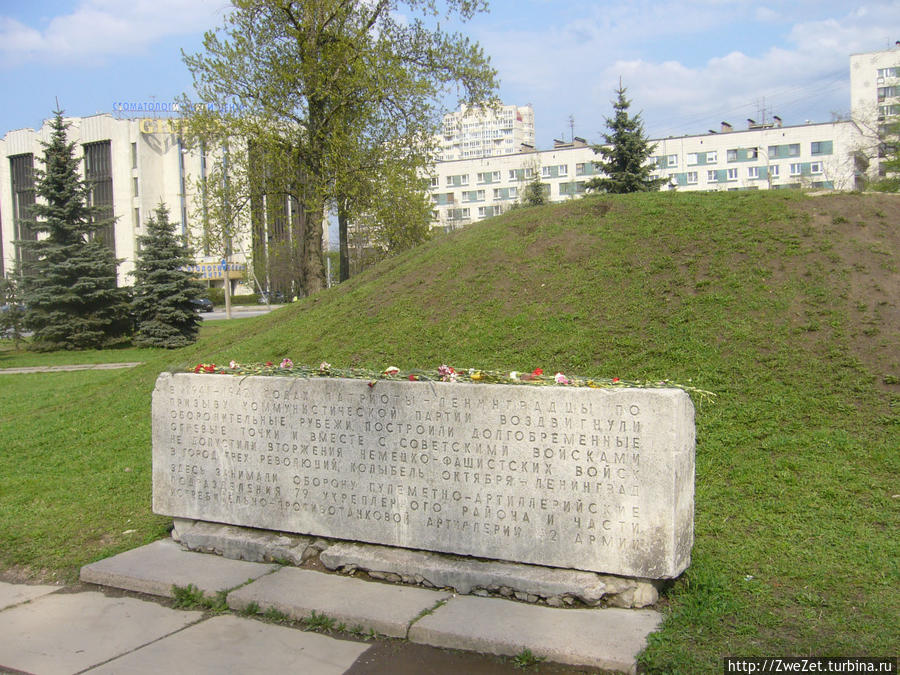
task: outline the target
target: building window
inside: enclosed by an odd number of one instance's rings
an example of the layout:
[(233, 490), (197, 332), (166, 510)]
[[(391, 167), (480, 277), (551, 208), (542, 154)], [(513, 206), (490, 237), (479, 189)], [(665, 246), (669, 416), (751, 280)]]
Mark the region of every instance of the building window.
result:
[(485, 197), (485, 190), (475, 190), (471, 191), (462, 191), (462, 201), (467, 202), (484, 201)]
[(727, 171), (727, 180), (733, 181), (738, 179), (738, 168), (728, 168)]
[(469, 177), (467, 173), (462, 175), (457, 175), (447, 176), (447, 186), (467, 186), (469, 182)]
[(687, 184), (697, 184), (698, 180), (698, 172), (694, 171), (686, 172), (686, 180)]
[(517, 180), (519, 181), (533, 178), (534, 170), (531, 168), (526, 168), (522, 169), (513, 169), (509, 170), (509, 180)]
[(732, 162), (737, 161), (737, 149), (728, 149), (726, 152), (726, 162)]
[[(111, 141), (107, 140), (83, 145), (85, 178), (90, 188), (90, 206), (101, 207), (101, 211), (93, 220), (101, 220), (110, 219), (114, 216), (113, 207), (113, 189), (111, 159)], [(114, 224), (112, 223), (95, 231), (96, 236), (112, 250), (115, 251), (115, 237)]]
[(669, 168), (678, 167), (678, 154), (667, 155), (667, 165)]
[(686, 157), (686, 162), (688, 166), (692, 166), (699, 163), (698, 158), (698, 153), (688, 153)]
[[(37, 232), (31, 228), (28, 222), (32, 217), (32, 210), (35, 203), (34, 174), (34, 154), (23, 154), (9, 157), (12, 194), (12, 211), (14, 240), (24, 240), (35, 241), (37, 237)], [(31, 254), (27, 254), (17, 245), (15, 251), (19, 261), (31, 260)]]
[(500, 182), (500, 171), (493, 171), (491, 172), (485, 172), (477, 174), (477, 180), (479, 184), (489, 183)]
[(900, 67), (890, 67), (886, 68), (878, 69), (877, 74), (878, 78), (894, 77), (898, 77), (898, 71), (900, 71)]
[(779, 175), (779, 166), (777, 165), (772, 165), (768, 167), (768, 174), (770, 177), (777, 178)]
[(788, 150), (788, 156), (793, 157), (798, 157), (800, 154), (800, 144), (791, 144), (787, 146)]
[(797, 176), (801, 175), (802, 171), (802, 165), (799, 163), (790, 163), (790, 176)]
[(748, 170), (748, 178), (753, 179), (757, 179), (760, 177), (759, 172), (759, 167), (749, 167)]
[(710, 170), (708, 171), (707, 172), (707, 181), (710, 182), (718, 182), (717, 171), (713, 170)]
[(133, 223), (135, 229), (139, 229), (141, 224), (140, 217), (140, 210), (139, 206), (134, 208), (133, 219), (134, 219)]
[(133, 177), (133, 196), (138, 198), (139, 194), (139, 188), (138, 179), (137, 177)]
[(432, 176), (431, 179), (431, 187), (438, 187), (439, 183), (439, 177), (437, 176)]
[(494, 206), (478, 207), (478, 217), (483, 218), (492, 217), (498, 215), (502, 212), (502, 207), (498, 205)]
[(712, 164), (717, 162), (717, 151), (710, 151), (706, 153), (706, 164)]
[(823, 167), (821, 162), (812, 162), (810, 165), (810, 174), (819, 174), (823, 173)]
[(137, 143), (134, 141), (131, 145), (132, 163), (132, 169), (138, 169), (137, 150)]
[(758, 148), (756, 147), (752, 147), (747, 149), (747, 157), (745, 157), (749, 160), (756, 159), (758, 158)]

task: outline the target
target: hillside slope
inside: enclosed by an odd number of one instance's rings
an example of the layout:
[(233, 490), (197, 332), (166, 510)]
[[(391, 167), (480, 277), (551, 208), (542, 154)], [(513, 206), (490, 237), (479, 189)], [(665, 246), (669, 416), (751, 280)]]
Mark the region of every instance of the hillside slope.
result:
[[(455, 367), (529, 371), (536, 367), (585, 376), (680, 381), (718, 394), (697, 410), (696, 539), (692, 565), (666, 594), (667, 622), (642, 659), (653, 672), (690, 672), (720, 670), (721, 656), (760, 654), (889, 654), (900, 641), (898, 602), (898, 411), (900, 387), (900, 272), (900, 200), (890, 195), (827, 195), (815, 197), (789, 192), (598, 196), (552, 206), (514, 211), (446, 236), (386, 262), (340, 286), (260, 318), (224, 326), (195, 347), (159, 355), (136, 371), (110, 375), (77, 394), (98, 401), (90, 432), (81, 440), (64, 436), (81, 413), (76, 405), (56, 402), (42, 434), (73, 449), (68, 461), (94, 466), (138, 467), (125, 478), (111, 471), (97, 476), (119, 501), (96, 506), (108, 531), (122, 531), (138, 520), (144, 537), (158, 536), (162, 522), (149, 515), (149, 393), (159, 370), (197, 364), (293, 359), (295, 363), (433, 369), (445, 362)], [(90, 438), (120, 436), (121, 454), (97, 458), (89, 449)], [(80, 543), (87, 551), (110, 552), (130, 545), (124, 538), (103, 536)], [(5, 555), (2, 564), (36, 564)]]

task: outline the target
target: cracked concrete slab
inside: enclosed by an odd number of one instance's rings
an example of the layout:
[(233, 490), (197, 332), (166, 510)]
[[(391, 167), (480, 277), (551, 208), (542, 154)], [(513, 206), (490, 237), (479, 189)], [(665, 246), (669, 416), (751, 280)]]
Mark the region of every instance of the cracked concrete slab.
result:
[(98, 592), (72, 594), (52, 593), (25, 604), (0, 611), (0, 666), (43, 675), (71, 674), (104, 662), (173, 633), (202, 618), (201, 612), (170, 609), (151, 602), (128, 597), (110, 598)]
[(175, 541), (164, 539), (82, 567), (80, 577), (84, 582), (110, 586), (160, 596), (173, 597), (172, 586), (185, 587), (192, 584), (209, 596), (219, 591), (231, 589), (277, 570), (279, 565), (233, 560), (214, 555), (185, 551)]
[(602, 609), (560, 609), (512, 602), (507, 600), (469, 596), (457, 596), (431, 614), (422, 618), (410, 628), (409, 640), (437, 647), (446, 647), (504, 655), (515, 655), (527, 648), (536, 656), (560, 663), (629, 672), (636, 672), (636, 655), (645, 647), (648, 634), (657, 628), (663, 617), (657, 611), (610, 608)]
[(32, 585), (12, 584), (4, 582), (0, 582), (0, 610), (9, 607), (33, 600), (37, 598), (60, 590), (61, 586), (43, 585)]
[(146, 646), (89, 671), (93, 675), (157, 675), (161, 673), (190, 673), (194, 675), (218, 675), (222, 673), (252, 673), (256, 672), (313, 673), (317, 675), (341, 675), (371, 646), (366, 643), (358, 643), (230, 615), (211, 618), (158, 642)]
[(293, 568), (284, 568), (228, 594), (228, 603), (231, 608), (241, 610), (254, 601), (261, 610), (273, 608), (295, 619), (307, 618), (315, 611), (344, 624), (349, 631), (358, 625), (366, 632), (373, 630), (380, 634), (395, 637), (406, 637), (410, 625), (417, 617), (433, 608), (437, 603), (450, 597), (448, 593), (419, 588), (382, 584), (308, 570)]

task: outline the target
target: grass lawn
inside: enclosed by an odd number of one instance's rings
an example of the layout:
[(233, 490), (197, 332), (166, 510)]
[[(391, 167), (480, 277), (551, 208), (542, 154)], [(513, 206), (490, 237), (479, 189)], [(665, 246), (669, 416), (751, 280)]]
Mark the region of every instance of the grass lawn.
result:
[(0, 350), (0, 367), (70, 362), (77, 358), (145, 362), (129, 371), (0, 375), (0, 568), (21, 577), (73, 580), (80, 565), (165, 535), (168, 520), (150, 514), (150, 393), (161, 370), (190, 368), (194, 363), (293, 359), (295, 363), (433, 369), (440, 365), (526, 371), (536, 367), (591, 377), (671, 379), (717, 393), (716, 403), (698, 406), (694, 551), (691, 566), (667, 591), (660, 605), (667, 618), (640, 660), (649, 672), (720, 672), (725, 655), (895, 655), (900, 639), (898, 545), (900, 452), (900, 323), (897, 262), (900, 245), (900, 201), (889, 195), (804, 196), (797, 193), (762, 192), (591, 197), (559, 205), (515, 211), (432, 241), (328, 291), (264, 317), (209, 323), (197, 345), (175, 351), (133, 350), (95, 354), (14, 355)]

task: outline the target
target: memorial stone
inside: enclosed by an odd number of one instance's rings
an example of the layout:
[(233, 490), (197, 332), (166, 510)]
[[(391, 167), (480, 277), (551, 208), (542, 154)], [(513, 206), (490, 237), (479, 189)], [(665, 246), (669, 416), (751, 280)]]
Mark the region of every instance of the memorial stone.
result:
[(693, 538), (694, 408), (686, 392), (673, 388), (601, 388), (381, 380), (374, 382), (340, 378), (242, 377), (163, 373), (153, 393), (153, 511), (163, 515), (288, 532), (645, 578), (674, 578), (688, 566)]

